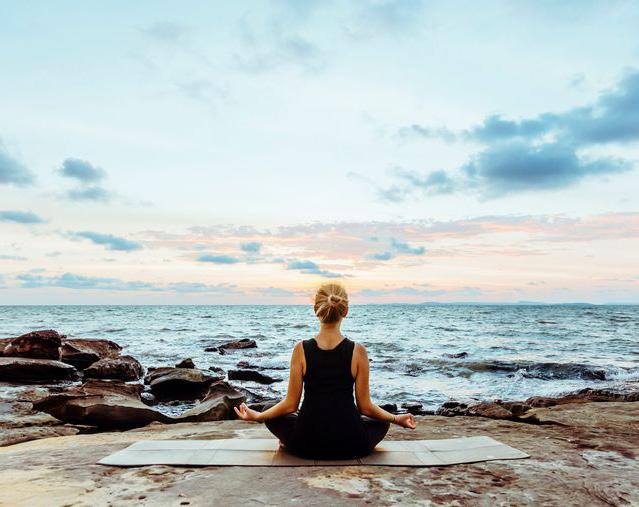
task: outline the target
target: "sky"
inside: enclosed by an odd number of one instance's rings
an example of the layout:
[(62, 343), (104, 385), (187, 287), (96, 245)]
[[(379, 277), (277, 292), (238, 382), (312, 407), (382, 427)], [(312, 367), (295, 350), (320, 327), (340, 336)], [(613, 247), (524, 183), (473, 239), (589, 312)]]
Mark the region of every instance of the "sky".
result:
[(352, 303), (489, 302), (541, 301), (546, 302), (639, 303), (639, 2), (552, 1), (288, 0), (231, 1), (0, 1), (0, 304), (306, 304), (322, 281), (339, 281), (349, 289)]

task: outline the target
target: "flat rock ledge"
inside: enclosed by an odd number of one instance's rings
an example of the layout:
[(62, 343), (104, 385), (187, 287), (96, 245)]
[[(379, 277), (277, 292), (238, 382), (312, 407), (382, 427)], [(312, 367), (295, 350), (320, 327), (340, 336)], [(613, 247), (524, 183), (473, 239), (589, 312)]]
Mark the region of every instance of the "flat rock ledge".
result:
[(581, 402), (534, 408), (534, 415), (546, 424), (522, 424), (516, 421), (471, 417), (420, 416), (418, 430), (410, 431), (392, 427), (388, 439), (430, 439), (487, 435), (531, 454), (531, 459), (426, 468), (382, 467), (319, 467), (297, 468), (227, 467), (179, 467), (155, 466), (136, 468), (105, 467), (94, 464), (99, 459), (140, 439), (180, 439), (263, 438), (269, 435), (263, 425), (238, 421), (168, 424), (156, 423), (132, 431), (64, 436), (33, 441), (0, 448), (0, 505), (25, 506), (54, 505), (278, 505), (292, 503), (307, 505), (539, 505), (564, 506), (639, 505), (639, 402)]

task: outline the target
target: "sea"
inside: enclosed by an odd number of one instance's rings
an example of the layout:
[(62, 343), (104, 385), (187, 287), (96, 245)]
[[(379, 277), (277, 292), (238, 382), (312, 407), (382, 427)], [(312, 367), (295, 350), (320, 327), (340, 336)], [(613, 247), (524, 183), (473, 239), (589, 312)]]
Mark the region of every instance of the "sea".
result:
[[(378, 403), (421, 403), (426, 410), (435, 409), (447, 400), (522, 400), (534, 395), (556, 395), (587, 387), (620, 387), (639, 379), (639, 305), (546, 305), (390, 304), (386, 305), (354, 305), (342, 325), (342, 334), (367, 347), (370, 360), (371, 395)], [(69, 337), (102, 338), (113, 340), (124, 347), (124, 352), (135, 357), (146, 367), (170, 366), (185, 358), (192, 358), (198, 368), (220, 367), (226, 370), (236, 368), (239, 361), (245, 361), (282, 380), (270, 385), (233, 381), (262, 396), (281, 397), (286, 392), (290, 354), (296, 342), (313, 337), (319, 329), (310, 306), (233, 305), (227, 306), (0, 306), (0, 336), (14, 336), (36, 329), (54, 329)], [(241, 338), (250, 338), (257, 342), (257, 348), (232, 351), (224, 355), (205, 351), (206, 347)]]

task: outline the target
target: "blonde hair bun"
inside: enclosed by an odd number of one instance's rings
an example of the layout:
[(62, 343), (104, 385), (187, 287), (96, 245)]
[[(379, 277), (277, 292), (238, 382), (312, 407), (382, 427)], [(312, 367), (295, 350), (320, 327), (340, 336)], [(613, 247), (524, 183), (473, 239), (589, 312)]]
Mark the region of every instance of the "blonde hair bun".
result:
[(314, 306), (314, 310), (315, 314), (322, 323), (334, 323), (339, 321), (347, 315), (348, 311), (348, 296), (344, 287), (337, 283), (328, 283), (320, 286), (315, 295)]

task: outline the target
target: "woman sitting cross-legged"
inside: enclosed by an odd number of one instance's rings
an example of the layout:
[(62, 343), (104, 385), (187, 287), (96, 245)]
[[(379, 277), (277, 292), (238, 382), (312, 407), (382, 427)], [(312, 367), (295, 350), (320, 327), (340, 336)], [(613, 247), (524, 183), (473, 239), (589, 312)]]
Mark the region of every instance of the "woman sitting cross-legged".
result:
[[(315, 459), (347, 459), (361, 457), (368, 454), (385, 437), (391, 422), (413, 430), (417, 426), (412, 414), (394, 415), (377, 406), (371, 401), (369, 391), (369, 362), (365, 347), (343, 336), (340, 332), (341, 320), (348, 314), (348, 297), (343, 287), (335, 282), (320, 286), (315, 296), (314, 311), (320, 323), (319, 333), (316, 337), (297, 343), (292, 352), (288, 390), (286, 398), (263, 412), (254, 411), (243, 404), (234, 409), (242, 420), (263, 422), (287, 450), (298, 456)], [(303, 392), (304, 398), (298, 414), (296, 414)]]

